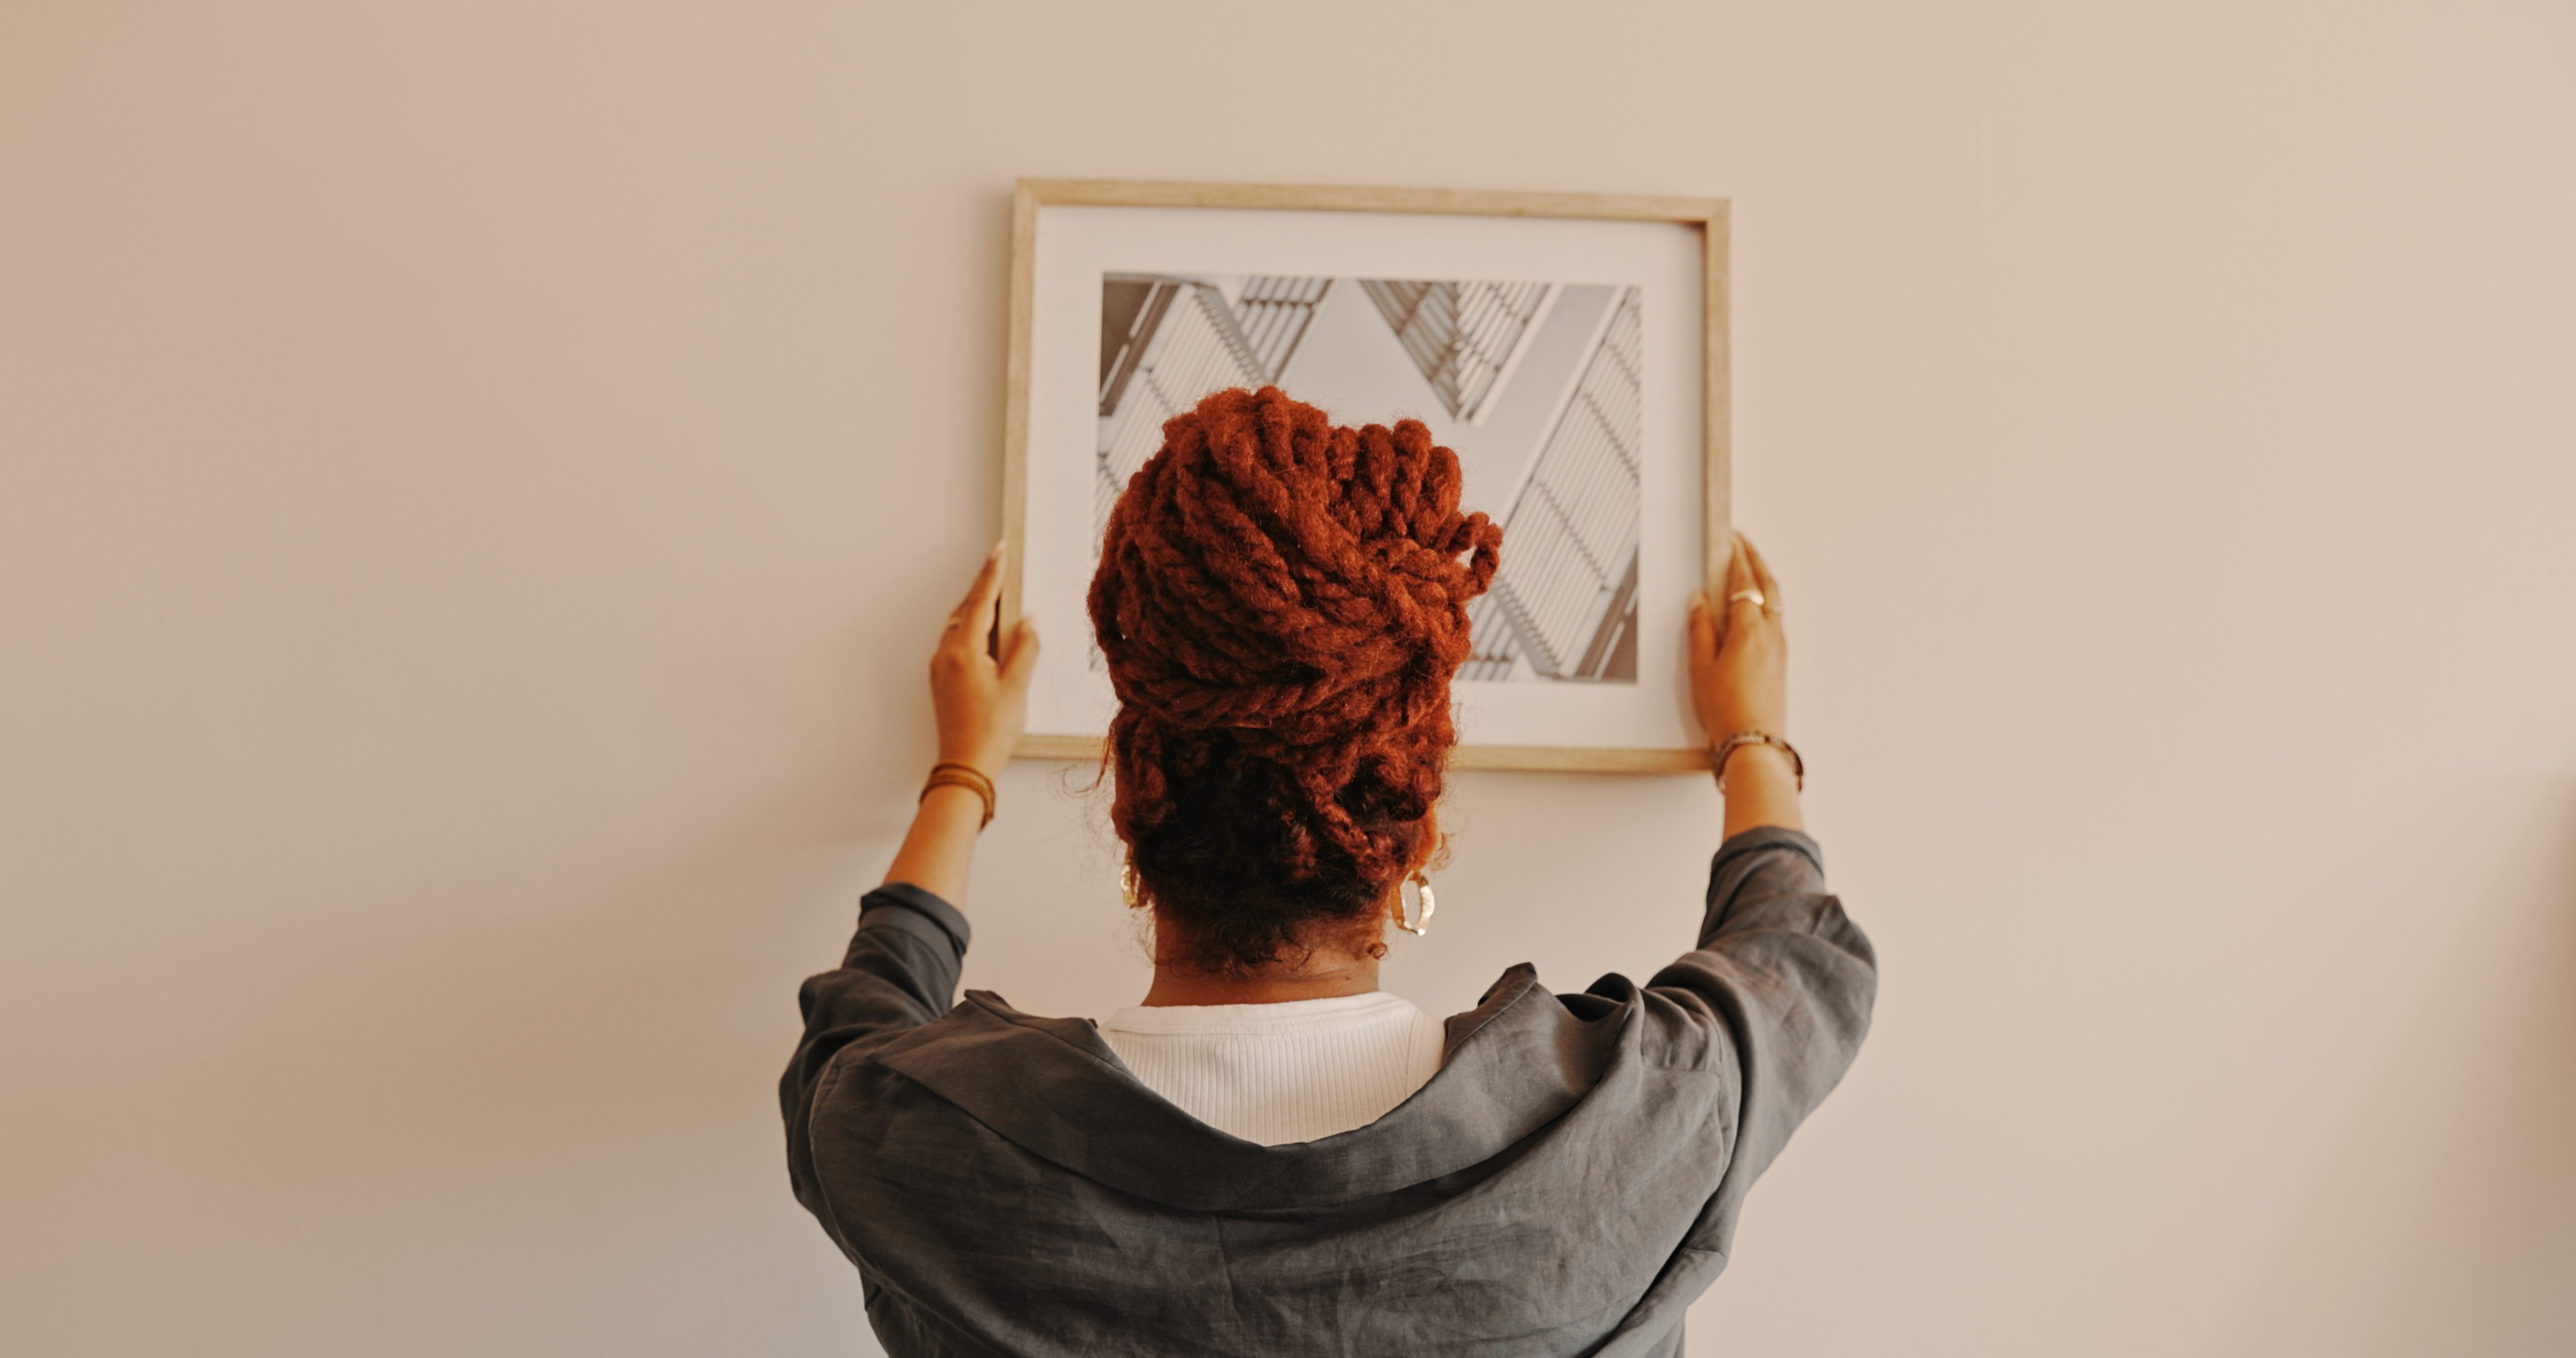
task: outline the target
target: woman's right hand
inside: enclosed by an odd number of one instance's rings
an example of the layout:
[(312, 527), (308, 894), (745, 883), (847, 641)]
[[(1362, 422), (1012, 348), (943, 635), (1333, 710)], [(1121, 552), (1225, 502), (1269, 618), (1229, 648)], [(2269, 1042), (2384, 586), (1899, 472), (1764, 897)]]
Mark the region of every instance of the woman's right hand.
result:
[(1786, 737), (1785, 638), (1781, 622), (1779, 588), (1758, 551), (1740, 531), (1734, 535), (1725, 591), (1758, 590), (1763, 600), (1758, 606), (1749, 596), (1728, 602), (1709, 600), (1704, 590), (1693, 597), (1688, 626), (1692, 699), (1707, 738), (1713, 742), (1735, 732), (1750, 730)]

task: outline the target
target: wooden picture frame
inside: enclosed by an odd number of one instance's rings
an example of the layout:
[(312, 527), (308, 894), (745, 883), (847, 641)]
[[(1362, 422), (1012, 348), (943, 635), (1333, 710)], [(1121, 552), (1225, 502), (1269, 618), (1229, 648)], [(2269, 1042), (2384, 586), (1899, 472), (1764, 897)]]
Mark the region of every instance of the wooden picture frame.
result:
[[(1730, 548), (1728, 200), (1707, 198), (1365, 187), (1105, 180), (1022, 179), (1013, 196), (1004, 433), (1003, 528), (1011, 549), (1000, 605), (1006, 629), (1025, 606), (1032, 418), (1032, 350), (1035, 334), (1041, 209), (1055, 207), (1199, 208), (1328, 213), (1377, 213), (1645, 222), (1693, 227), (1700, 233), (1700, 574), (1713, 599), (1721, 595)], [(1623, 746), (1470, 743), (1464, 731), (1449, 761), (1453, 768), (1662, 773), (1709, 770), (1709, 747), (1679, 743)], [(1100, 736), (1034, 733), (1022, 737), (1014, 757), (1097, 762), (1103, 751)], [(1081, 645), (1056, 628), (1057, 646)]]

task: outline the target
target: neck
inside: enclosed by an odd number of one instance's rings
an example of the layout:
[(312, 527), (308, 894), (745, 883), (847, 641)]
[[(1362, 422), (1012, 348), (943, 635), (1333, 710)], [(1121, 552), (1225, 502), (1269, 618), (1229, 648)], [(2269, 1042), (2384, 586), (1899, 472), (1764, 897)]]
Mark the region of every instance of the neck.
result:
[(1153, 982), (1141, 1004), (1148, 1007), (1275, 1003), (1369, 993), (1378, 990), (1378, 960), (1373, 957), (1344, 955), (1329, 957), (1317, 956), (1296, 971), (1262, 972), (1240, 977), (1218, 976), (1157, 961)]

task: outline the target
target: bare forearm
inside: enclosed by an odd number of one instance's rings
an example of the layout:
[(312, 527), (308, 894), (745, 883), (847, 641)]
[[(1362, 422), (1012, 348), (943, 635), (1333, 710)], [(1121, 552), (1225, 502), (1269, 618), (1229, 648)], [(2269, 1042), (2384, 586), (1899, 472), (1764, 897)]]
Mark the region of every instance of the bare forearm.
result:
[(933, 786), (920, 801), (916, 816), (884, 880), (908, 882), (963, 908), (974, 845), (982, 823), (984, 802), (973, 789), (955, 785)]
[(1787, 753), (1772, 745), (1742, 745), (1733, 750), (1727, 760), (1720, 783), (1723, 800), (1723, 836), (1730, 838), (1745, 830), (1765, 825), (1804, 830), (1794, 767)]

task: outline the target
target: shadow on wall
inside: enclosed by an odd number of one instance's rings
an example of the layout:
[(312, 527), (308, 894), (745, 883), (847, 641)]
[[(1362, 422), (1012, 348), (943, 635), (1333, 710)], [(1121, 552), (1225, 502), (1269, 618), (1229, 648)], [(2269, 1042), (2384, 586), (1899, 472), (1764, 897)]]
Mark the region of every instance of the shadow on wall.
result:
[(2382, 1055), (2379, 1076), (2341, 1145), (2320, 1147), (2318, 1195), (2285, 1241), (2278, 1263), (2243, 1309), (2228, 1349), (2241, 1354), (2430, 1355), (2553, 1358), (2576, 1352), (2576, 782), (2541, 800), (2541, 814), (2485, 890), (2470, 876), (2457, 900), (2430, 902), (2428, 909), (2474, 911), (2468, 927), (2427, 930), (2428, 936), (2456, 938), (2449, 957), (2425, 958), (2439, 973), (2399, 1041)]

